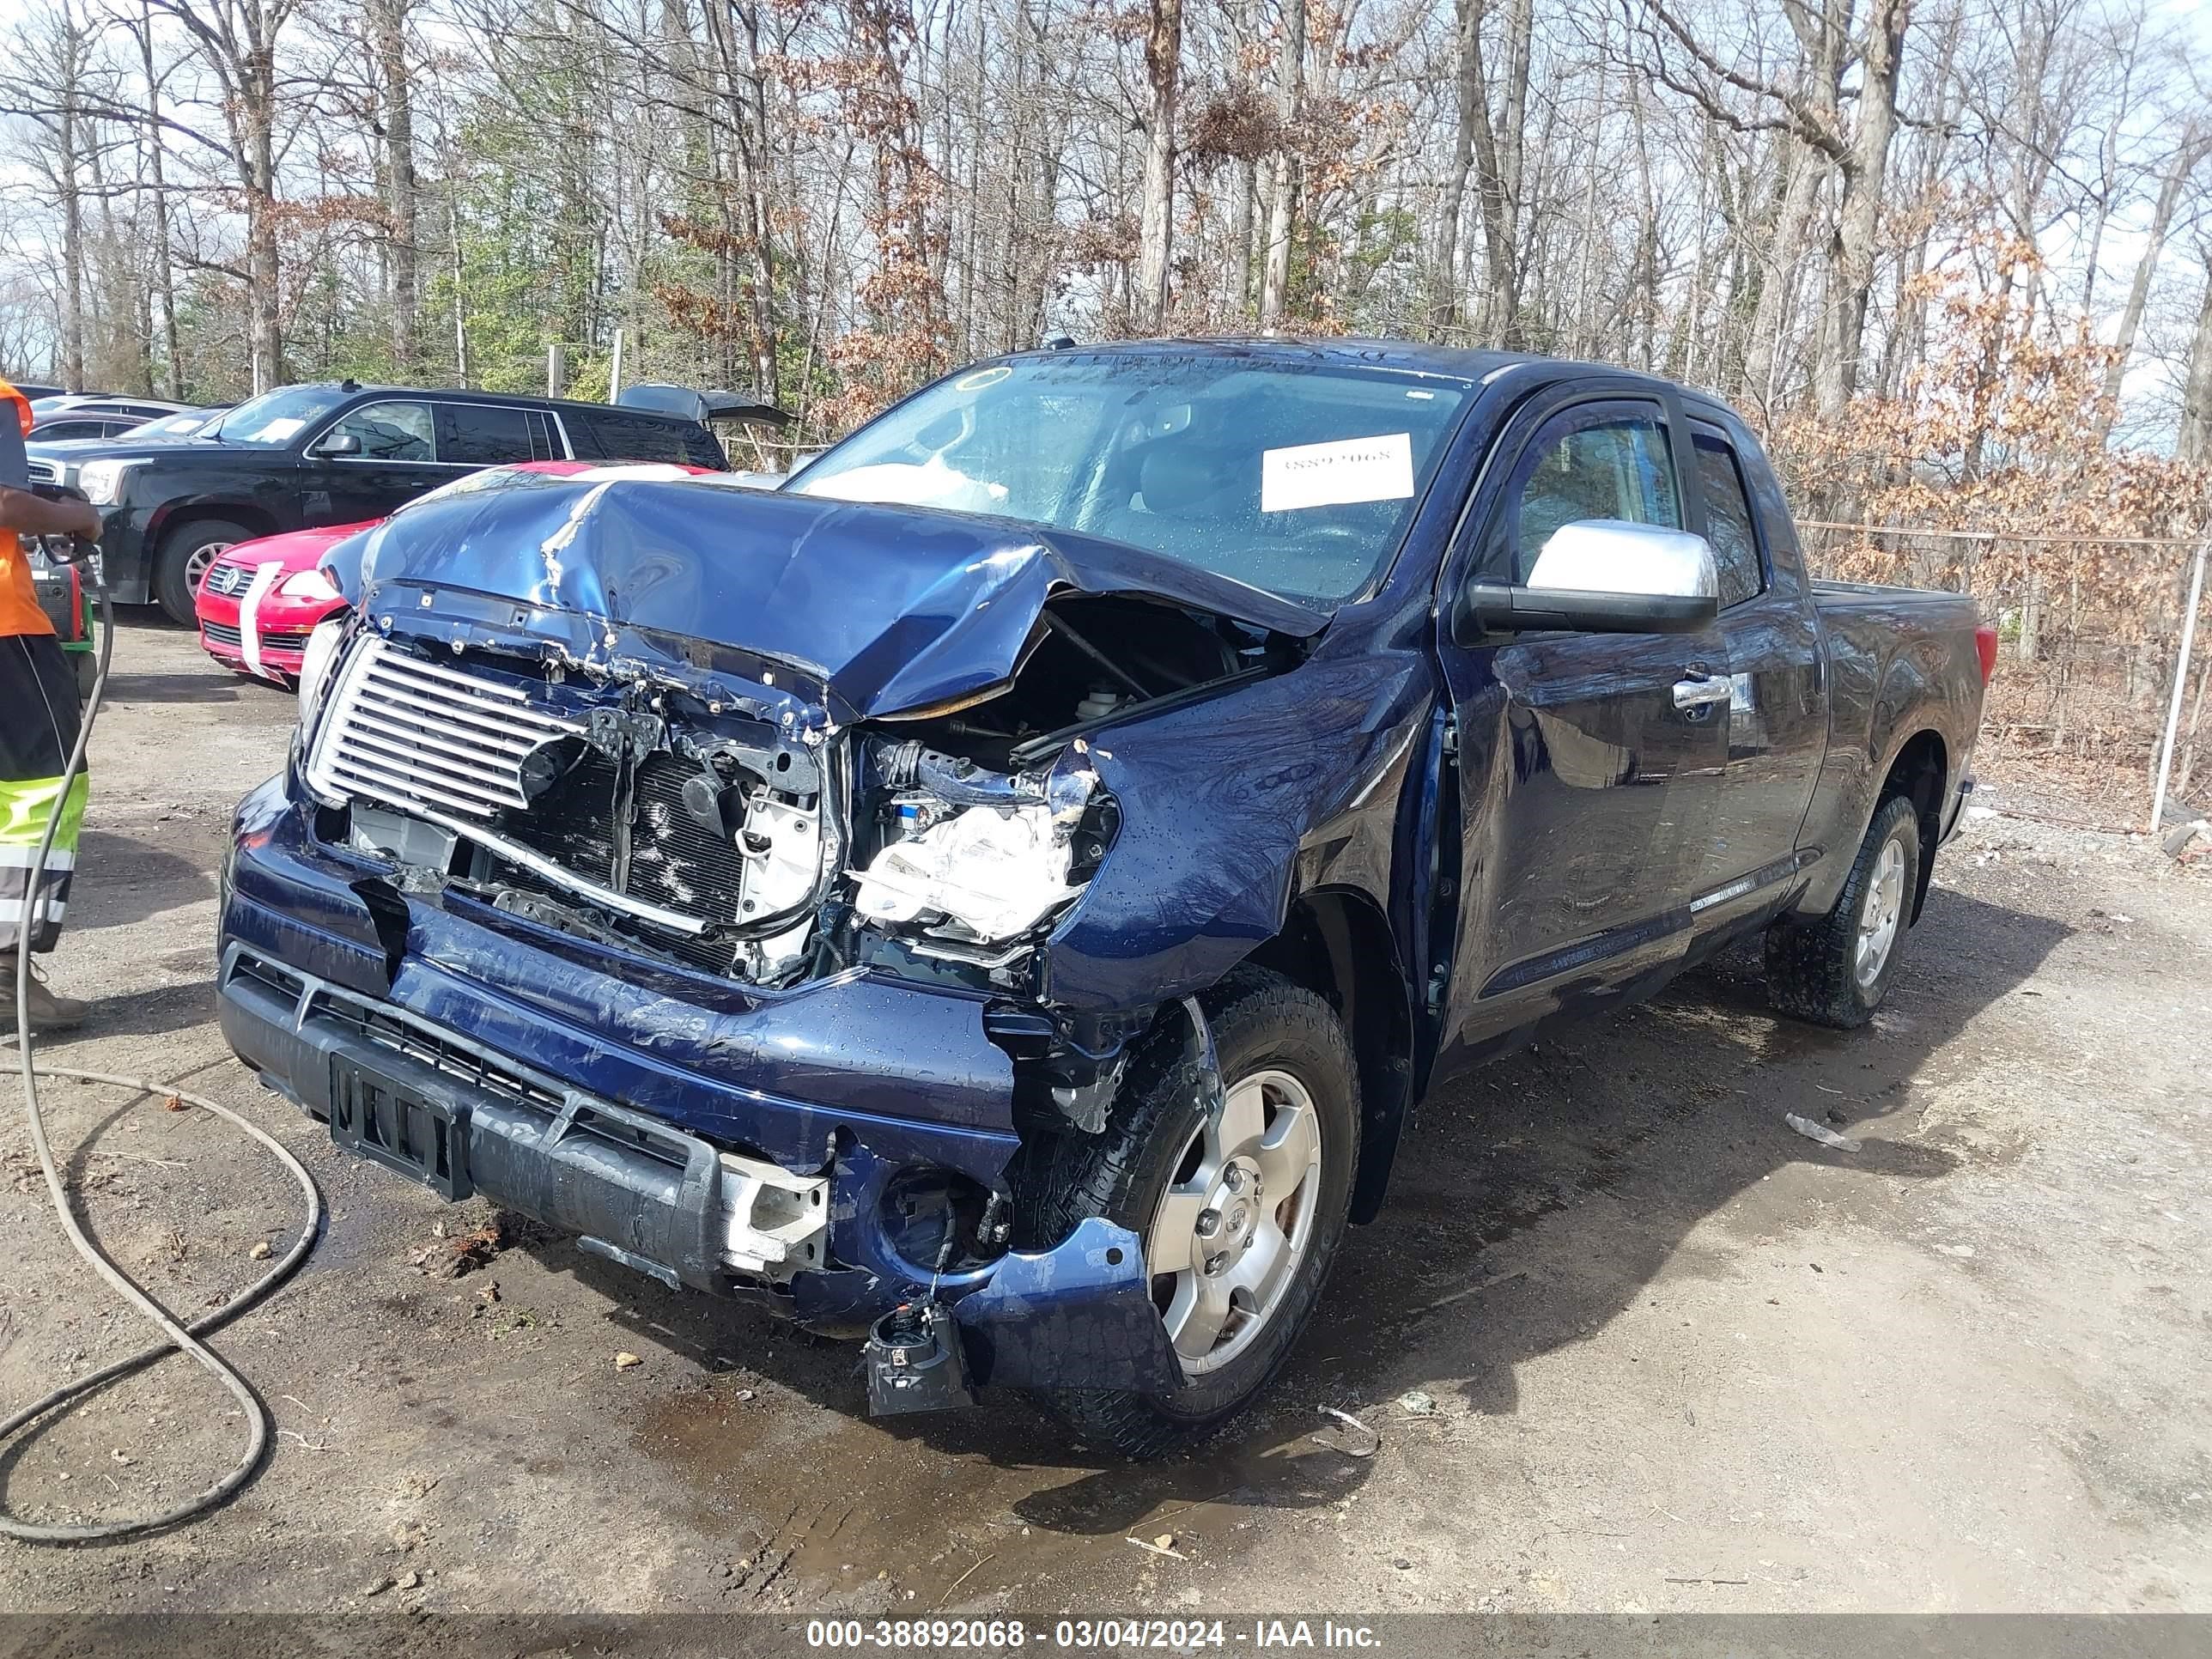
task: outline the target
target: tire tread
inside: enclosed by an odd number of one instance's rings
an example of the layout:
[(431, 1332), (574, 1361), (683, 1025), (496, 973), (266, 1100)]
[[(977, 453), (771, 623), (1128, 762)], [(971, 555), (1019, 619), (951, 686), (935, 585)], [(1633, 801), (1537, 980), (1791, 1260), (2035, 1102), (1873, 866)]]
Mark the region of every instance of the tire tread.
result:
[(1908, 797), (1892, 793), (1878, 806), (1836, 904), (1819, 918), (1784, 917), (1769, 927), (1765, 938), (1765, 976), (1769, 1002), (1781, 1014), (1846, 1030), (1865, 1025), (1878, 1007), (1904, 941), (1905, 917), (1891, 948), (1891, 959), (1871, 1003), (1863, 997), (1856, 984), (1853, 959), (1860, 908), (1880, 850), (1900, 821), (1911, 826), (1905, 876), (1908, 896), (1916, 889), (1921, 857), (1917, 811)]

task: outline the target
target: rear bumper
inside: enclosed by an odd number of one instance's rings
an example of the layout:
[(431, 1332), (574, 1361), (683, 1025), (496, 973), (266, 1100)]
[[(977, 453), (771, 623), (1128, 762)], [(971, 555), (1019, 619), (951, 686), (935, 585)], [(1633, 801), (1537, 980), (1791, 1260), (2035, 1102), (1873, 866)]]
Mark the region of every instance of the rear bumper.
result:
[[(619, 977), (574, 960), (597, 949), (554, 936), (538, 947), (464, 902), (427, 902), (380, 883), (375, 866), (318, 845), (273, 781), (244, 803), (222, 888), (220, 1022), (232, 1049), (276, 1090), (331, 1126), (338, 1146), (410, 1173), (452, 1198), (477, 1192), (586, 1239), (586, 1248), (674, 1285), (766, 1297), (815, 1328), (851, 1334), (927, 1286), (933, 1265), (905, 1259), (893, 1234), (892, 1182), (948, 1171), (998, 1190), (1018, 1139), (1011, 1125), (1012, 1064), (983, 1035), (979, 1002), (860, 975), (772, 997), (643, 965)], [(942, 1279), (977, 1382), (1159, 1390), (1180, 1378), (1133, 1235), (1094, 1221), (1049, 1251), (1012, 1255)], [(730, 1267), (729, 1165), (752, 1159), (824, 1183), (829, 1218), (819, 1261), (775, 1285)], [(345, 1091), (354, 1069), (390, 1079), (427, 1108), (448, 1144), (403, 1159), (380, 1156)]]

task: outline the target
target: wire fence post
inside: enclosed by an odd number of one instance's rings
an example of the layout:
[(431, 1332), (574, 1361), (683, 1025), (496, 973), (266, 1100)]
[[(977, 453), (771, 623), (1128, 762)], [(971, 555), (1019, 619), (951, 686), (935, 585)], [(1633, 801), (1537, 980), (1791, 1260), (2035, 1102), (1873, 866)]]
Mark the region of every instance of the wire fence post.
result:
[(2154, 790), (2148, 830), (2154, 836), (2160, 827), (2181, 712), (2190, 669), (2197, 613), (2201, 598), (2208, 544), (2212, 546), (2212, 532), (2199, 539), (2196, 551), (2170, 701)]

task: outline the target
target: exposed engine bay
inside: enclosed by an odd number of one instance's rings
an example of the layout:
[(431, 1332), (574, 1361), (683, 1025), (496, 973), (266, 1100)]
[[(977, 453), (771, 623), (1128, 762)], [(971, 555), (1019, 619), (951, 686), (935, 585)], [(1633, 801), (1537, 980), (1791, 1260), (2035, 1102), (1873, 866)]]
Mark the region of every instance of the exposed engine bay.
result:
[(356, 850), (395, 861), (408, 887), (446, 886), (534, 922), (751, 984), (787, 985), (870, 962), (1015, 989), (1034, 947), (1078, 896), (1115, 842), (1120, 810), (1092, 764), (1091, 737), (1115, 722), (1288, 667), (1303, 654), (1300, 642), (1249, 623), (1146, 598), (1075, 593), (1045, 605), (1008, 679), (949, 702), (840, 726), (798, 720), (761, 698), (715, 696), (642, 667), (578, 661), (564, 653), (360, 630), (328, 672), (303, 758), (303, 779)]

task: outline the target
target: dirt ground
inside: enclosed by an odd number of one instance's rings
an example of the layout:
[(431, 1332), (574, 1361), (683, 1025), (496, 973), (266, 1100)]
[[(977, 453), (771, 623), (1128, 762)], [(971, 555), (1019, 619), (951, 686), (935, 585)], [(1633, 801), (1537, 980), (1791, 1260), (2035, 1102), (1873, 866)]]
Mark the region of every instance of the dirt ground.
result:
[[(213, 1022), (215, 888), (231, 804), (281, 763), (292, 699), (216, 669), (183, 633), (140, 620), (124, 629), (58, 986), (95, 1000), (97, 1018), (52, 1060), (185, 1081), (246, 1111), (306, 1159), (328, 1198), (329, 1231), (297, 1280), (218, 1340), (263, 1391), (283, 1432), (260, 1477), (219, 1514), (153, 1540), (58, 1552), (0, 1543), (0, 1607), (28, 1610), (754, 1611), (1440, 1609), (1669, 1611), (2212, 1610), (2212, 881), (2124, 838), (1980, 815), (1947, 851), (1884, 1016), (1849, 1036), (1776, 1022), (1746, 958), (1691, 976), (1656, 1003), (1449, 1083), (1410, 1132), (1383, 1219), (1353, 1234), (1315, 1322), (1263, 1413), (1199, 1456), (1137, 1468), (1095, 1455), (1016, 1401), (947, 1419), (867, 1422), (853, 1351), (639, 1279), (558, 1243), (520, 1245), (460, 1279), (429, 1273), (485, 1217), (351, 1160), (230, 1060)], [(173, 1310), (210, 1307), (262, 1271), (250, 1249), (293, 1237), (295, 1195), (278, 1168), (209, 1115), (78, 1085), (52, 1085), (49, 1106), (97, 1235)], [(0, 1452), (6, 1504), (33, 1517), (137, 1510), (200, 1487), (234, 1455), (240, 1419), (203, 1374), (172, 1360)], [(67, 1252), (35, 1176), (11, 1079), (0, 1121), (0, 1401), (12, 1406), (142, 1342), (143, 1332)], [(1357, 1413), (1381, 1437), (1374, 1456), (1347, 1455), (1321, 1407)], [(1864, 1139), (1857, 1154), (1826, 1150), (1784, 1126), (1792, 1110)]]

